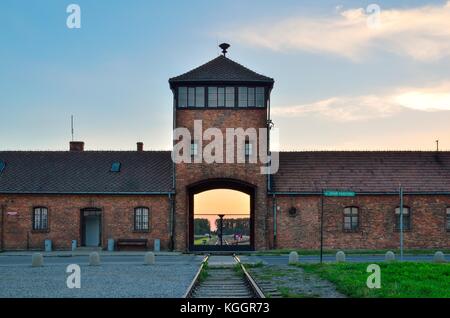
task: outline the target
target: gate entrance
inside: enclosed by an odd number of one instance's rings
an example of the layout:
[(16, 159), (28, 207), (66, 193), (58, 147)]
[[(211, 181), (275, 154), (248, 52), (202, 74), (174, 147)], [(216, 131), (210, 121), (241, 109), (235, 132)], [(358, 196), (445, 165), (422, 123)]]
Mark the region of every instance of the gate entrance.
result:
[(191, 188), (190, 192), (190, 250), (203, 251), (228, 251), (253, 250), (254, 246), (253, 241), (253, 206), (254, 188), (236, 181), (215, 180), (204, 182)]

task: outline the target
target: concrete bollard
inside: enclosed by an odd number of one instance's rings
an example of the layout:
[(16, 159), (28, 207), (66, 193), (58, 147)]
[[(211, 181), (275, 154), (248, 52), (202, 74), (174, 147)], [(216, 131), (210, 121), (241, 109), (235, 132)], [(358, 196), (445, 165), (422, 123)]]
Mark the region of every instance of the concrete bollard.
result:
[(298, 253), (296, 251), (292, 251), (291, 253), (290, 251), (288, 263), (289, 265), (298, 263)]
[(444, 263), (446, 262), (444, 253), (440, 251), (438, 251), (434, 254), (433, 258), (433, 262), (438, 263)]
[(148, 252), (144, 254), (144, 265), (153, 265), (155, 262), (155, 254), (152, 252)]
[(336, 262), (341, 263), (341, 262), (345, 262), (346, 260), (346, 256), (344, 252), (342, 251), (338, 251), (336, 254)]
[(43, 266), (43, 261), (44, 263), (43, 256), (41, 253), (33, 253), (32, 256), (32, 267), (39, 267)]
[(92, 266), (99, 266), (100, 264), (100, 257), (98, 252), (91, 252), (89, 256), (89, 265)]
[(386, 262), (390, 262), (395, 261), (395, 256), (394, 252), (390, 251), (386, 252), (385, 256), (385, 260)]

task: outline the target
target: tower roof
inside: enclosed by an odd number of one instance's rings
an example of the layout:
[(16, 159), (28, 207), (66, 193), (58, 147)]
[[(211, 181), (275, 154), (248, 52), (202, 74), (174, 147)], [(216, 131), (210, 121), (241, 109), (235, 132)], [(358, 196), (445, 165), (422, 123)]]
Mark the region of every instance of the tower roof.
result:
[(188, 72), (170, 79), (169, 80), (171, 87), (178, 84), (191, 83), (248, 83), (263, 84), (273, 86), (274, 79), (257, 73), (230, 59), (222, 55)]

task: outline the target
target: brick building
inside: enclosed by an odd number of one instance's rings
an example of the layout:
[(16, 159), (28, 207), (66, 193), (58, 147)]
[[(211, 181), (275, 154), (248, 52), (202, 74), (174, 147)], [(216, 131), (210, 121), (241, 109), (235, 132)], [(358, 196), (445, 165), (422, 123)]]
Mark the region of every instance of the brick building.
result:
[[(45, 239), (51, 240), (55, 249), (70, 249), (73, 239), (80, 246), (99, 246), (106, 249), (108, 239), (146, 239), (151, 249), (155, 239), (160, 239), (162, 250), (259, 250), (285, 247), (315, 249), (319, 247), (322, 224), (324, 248), (373, 249), (395, 248), (399, 245), (400, 210), (403, 214), (404, 243), (406, 248), (450, 248), (450, 152), (391, 151), (379, 152), (338, 151), (316, 152), (279, 152), (279, 171), (269, 175), (260, 173), (263, 163), (258, 156), (255, 162), (248, 159), (258, 151), (252, 141), (232, 140), (234, 149), (243, 148), (245, 162), (209, 163), (195, 160), (209, 144), (203, 135), (196, 136), (195, 121), (201, 120), (201, 133), (213, 127), (225, 135), (227, 128), (255, 128), (259, 138), (263, 128), (270, 132), (272, 125), (270, 114), (270, 96), (274, 83), (273, 79), (256, 73), (226, 57), (226, 45), (223, 54), (198, 68), (169, 80), (173, 96), (173, 128), (185, 128), (194, 137), (189, 146), (191, 162), (174, 163), (170, 151), (144, 151), (142, 143), (137, 143), (137, 151), (84, 151), (84, 142), (70, 142), (70, 151), (0, 151), (0, 250), (43, 249)], [(245, 194), (248, 198), (248, 215), (242, 217), (220, 216), (216, 229), (209, 227), (209, 233), (197, 233), (196, 196), (218, 189), (226, 189)], [(235, 227), (226, 234), (220, 222), (233, 223)], [(271, 155), (268, 145), (261, 152)], [(232, 159), (237, 159), (237, 150)]]

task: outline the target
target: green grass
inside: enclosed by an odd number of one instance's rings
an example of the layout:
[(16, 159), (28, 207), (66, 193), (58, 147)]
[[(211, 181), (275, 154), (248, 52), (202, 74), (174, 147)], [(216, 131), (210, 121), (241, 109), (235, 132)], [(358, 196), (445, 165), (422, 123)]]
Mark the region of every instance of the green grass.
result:
[(204, 281), (209, 275), (208, 272), (208, 262), (206, 261), (203, 266), (198, 278), (198, 280), (200, 283)]
[(419, 263), (409, 262), (395, 262), (391, 263), (380, 263), (381, 273), (381, 289), (369, 289), (366, 285), (366, 281), (370, 273), (365, 272), (369, 263), (317, 264), (308, 265), (304, 264), (294, 265), (302, 267), (307, 272), (316, 274), (320, 277), (329, 281), (335, 284), (337, 290), (350, 297), (357, 298), (368, 297), (397, 298), (450, 298), (450, 264)]
[[(273, 249), (275, 250), (260, 251), (253, 254), (254, 255), (283, 255), (288, 254), (292, 251), (296, 251), (300, 255), (318, 255), (320, 252), (320, 250), (314, 249)], [(392, 251), (399, 256), (400, 252), (398, 249), (364, 249), (350, 250), (342, 249), (348, 255), (384, 255), (388, 251)], [(437, 250), (441, 251), (445, 254), (450, 254), (450, 249), (407, 249), (403, 251), (405, 255), (427, 255), (434, 254)], [(325, 249), (323, 253), (329, 255), (333, 255), (339, 250)]]
[(194, 245), (203, 245), (203, 240), (206, 240), (207, 242), (209, 241), (209, 237), (205, 236), (201, 236), (203, 237), (198, 237), (194, 239)]

